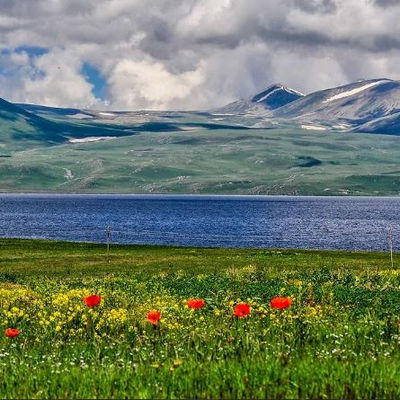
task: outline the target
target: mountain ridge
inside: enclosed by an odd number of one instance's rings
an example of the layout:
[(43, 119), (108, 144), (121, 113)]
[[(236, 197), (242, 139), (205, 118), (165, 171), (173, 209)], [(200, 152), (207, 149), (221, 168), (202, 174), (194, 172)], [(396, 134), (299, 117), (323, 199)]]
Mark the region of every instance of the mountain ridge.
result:
[(359, 81), (334, 88), (327, 89), (311, 93), (295, 102), (289, 104), (279, 108), (272, 113), (273, 117), (281, 119), (291, 119), (329, 121), (335, 119), (340, 119), (357, 124), (364, 123), (375, 118), (379, 118), (400, 111), (400, 82), (387, 79), (376, 79), (372, 80)]
[[(188, 127), (170, 123), (171, 118), (188, 115), (200, 119), (202, 126), (220, 128), (234, 128), (238, 126), (249, 128), (273, 128), (279, 126), (296, 126), (301, 129), (334, 130), (400, 135), (400, 103), (400, 81), (384, 78), (360, 80), (336, 87), (303, 94), (280, 83), (274, 83), (263, 90), (245, 99), (241, 99), (224, 106), (205, 113), (170, 111), (134, 111), (130, 112), (82, 110), (75, 108), (62, 108), (20, 103), (14, 104), (0, 98), (0, 122), (10, 136), (22, 139), (44, 139), (55, 144), (68, 140), (69, 136), (83, 138), (99, 129), (113, 131), (117, 136), (132, 134), (143, 127), (154, 131), (188, 129)], [(29, 135), (36, 130), (37, 135)]]
[(258, 106), (262, 109), (272, 110), (294, 101), (305, 95), (280, 83), (274, 83), (263, 90), (245, 99), (240, 99), (226, 105), (213, 111), (232, 113), (244, 113), (253, 108)]

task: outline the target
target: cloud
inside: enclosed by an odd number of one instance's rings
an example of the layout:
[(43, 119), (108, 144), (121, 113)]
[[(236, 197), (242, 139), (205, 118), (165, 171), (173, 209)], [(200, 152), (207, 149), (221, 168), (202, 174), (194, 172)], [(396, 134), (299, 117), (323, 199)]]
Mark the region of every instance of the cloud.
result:
[(398, 1), (399, 0), (374, 0), (375, 4), (381, 7), (389, 7), (398, 6), (400, 5)]
[[(205, 109), (221, 105), (240, 97), (247, 97), (277, 80), (302, 91), (308, 92), (345, 83), (354, 79), (378, 77), (400, 78), (398, 68), (400, 41), (400, 8), (397, 1), (391, 0), (187, 0), (87, 0), (83, 2), (79, 0), (0, 0), (0, 95), (13, 101), (46, 103), (50, 105), (126, 109), (153, 108)], [(84, 65), (90, 65), (97, 75), (94, 80), (85, 73)], [(99, 96), (98, 86), (105, 88)], [(31, 49), (46, 49), (40, 53)]]
[(8, 99), (12, 98), (15, 101), (23, 101), (38, 104), (57, 106), (81, 107), (88, 108), (97, 106), (99, 102), (92, 93), (92, 87), (79, 72), (81, 66), (81, 62), (78, 56), (62, 49), (54, 49), (51, 51), (36, 57), (32, 57), (25, 51), (12, 52), (6, 55), (8, 60), (8, 68), (7, 73), (0, 74), (0, 84), (2, 95)]
[(111, 90), (112, 102), (118, 109), (147, 108), (167, 109), (172, 104), (176, 104), (184, 99), (188, 99), (191, 95), (202, 82), (203, 74), (201, 70), (201, 66), (195, 70), (177, 74), (170, 73), (161, 62), (151, 61), (138, 61), (126, 59), (118, 62), (111, 74), (109, 80)]
[(332, 0), (295, 0), (294, 5), (299, 8), (307, 12), (314, 13), (332, 13), (336, 11), (337, 9), (336, 3)]

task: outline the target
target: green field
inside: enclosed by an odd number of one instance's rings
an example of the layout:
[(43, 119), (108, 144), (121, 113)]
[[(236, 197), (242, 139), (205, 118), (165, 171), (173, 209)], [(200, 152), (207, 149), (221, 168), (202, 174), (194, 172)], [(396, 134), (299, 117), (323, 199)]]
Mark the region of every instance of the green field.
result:
[(400, 153), (400, 138), (386, 135), (331, 132), (314, 132), (297, 129), (253, 129), (249, 130), (209, 129), (200, 129), (192, 131), (156, 132), (140, 132), (134, 135), (96, 143), (64, 144), (32, 148), (22, 151), (14, 151), (0, 159), (0, 191), (7, 192), (118, 193), (205, 193), (228, 194), (280, 194), (303, 195), (398, 195), (400, 191), (400, 171), (398, 164)]
[[(400, 284), (399, 255), (395, 254), (393, 269), (388, 253), (281, 250), (175, 248), (142, 246), (113, 246), (108, 256), (104, 245), (0, 239), (0, 375), (0, 398), (312, 398), (400, 398)], [(293, 306), (280, 310), (272, 309), (268, 303), (276, 295), (291, 297)], [(93, 310), (86, 307), (81, 298), (90, 293), (100, 294), (103, 302)], [(244, 318), (233, 316), (234, 305), (244, 302), (251, 305), (251, 314)], [(185, 307), (186, 300), (193, 297), (205, 299), (206, 307), (193, 311)], [(153, 308), (163, 313), (156, 327), (146, 321), (147, 312)], [(20, 336), (9, 338), (3, 334), (6, 328), (20, 329)]]
[[(400, 170), (398, 164), (400, 156), (400, 137), (380, 134), (357, 133), (328, 127), (324, 130), (304, 129), (296, 123), (274, 125), (271, 121), (252, 115), (211, 114), (198, 112), (144, 111), (111, 114), (106, 118), (101, 112), (85, 111), (81, 119), (66, 115), (60, 110), (41, 108), (32, 113), (0, 100), (0, 192), (101, 193), (153, 193), (287, 195), (350, 195), (395, 196), (400, 194)], [(107, 138), (96, 142), (75, 142), (90, 139)]]

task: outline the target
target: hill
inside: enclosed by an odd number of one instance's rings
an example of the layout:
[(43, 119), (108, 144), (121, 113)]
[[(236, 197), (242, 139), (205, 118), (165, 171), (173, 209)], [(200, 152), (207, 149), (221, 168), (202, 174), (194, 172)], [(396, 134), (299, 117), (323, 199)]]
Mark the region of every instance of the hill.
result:
[(281, 85), (274, 85), (242, 102), (230, 107), (230, 112), (136, 111), (129, 112), (69, 109), (11, 103), (0, 100), (0, 192), (44, 191), (48, 192), (181, 193), (348, 195), (398, 195), (400, 191), (400, 170), (397, 165), (400, 154), (400, 83), (385, 78), (358, 82), (309, 94), (304, 96)]
[(225, 113), (244, 113), (255, 108), (255, 107), (264, 110), (273, 110), (290, 103), (304, 96), (303, 94), (280, 84), (273, 84), (261, 92), (254, 95), (247, 99), (238, 100), (216, 110), (216, 112)]

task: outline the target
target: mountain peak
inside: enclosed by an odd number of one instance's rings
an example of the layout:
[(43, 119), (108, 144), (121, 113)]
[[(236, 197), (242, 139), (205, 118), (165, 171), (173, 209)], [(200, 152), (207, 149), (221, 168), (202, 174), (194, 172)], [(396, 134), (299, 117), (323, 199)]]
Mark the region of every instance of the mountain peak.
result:
[[(332, 124), (338, 126), (343, 123), (353, 126), (362, 126), (366, 129), (372, 129), (372, 125), (365, 126), (363, 125), (373, 120), (385, 118), (400, 112), (400, 82), (385, 78), (358, 80), (354, 82), (340, 86), (311, 93), (294, 103), (286, 105), (274, 111), (272, 116), (284, 120), (289, 119), (304, 122), (315, 122)], [(379, 127), (385, 123), (390, 124), (390, 129), (394, 129), (392, 119), (379, 122)]]
[(303, 94), (279, 83), (274, 83), (262, 91), (245, 100), (239, 100), (229, 104), (217, 111), (230, 112), (235, 112), (244, 113), (256, 106), (260, 106), (267, 110), (273, 110), (296, 100), (304, 96)]
[[(275, 98), (285, 96), (282, 100), (283, 103), (286, 104), (299, 98), (305, 95), (280, 83), (274, 83), (261, 92), (252, 97), (250, 101), (258, 103), (262, 102), (265, 103), (267, 99), (271, 96)], [(291, 101), (285, 101), (289, 99)], [(276, 106), (272, 108), (277, 108)]]

